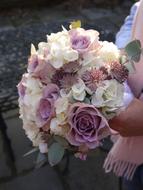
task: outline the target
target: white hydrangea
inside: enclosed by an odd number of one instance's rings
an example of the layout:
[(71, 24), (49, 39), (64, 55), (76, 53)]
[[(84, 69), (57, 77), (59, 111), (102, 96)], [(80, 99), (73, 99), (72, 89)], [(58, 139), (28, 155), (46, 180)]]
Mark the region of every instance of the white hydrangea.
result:
[(23, 83), (23, 84), (26, 88), (25, 96), (24, 96), (23, 100), (19, 99), (20, 113), (20, 118), (24, 119), (22, 120), (28, 123), (36, 120), (36, 111), (38, 107), (40, 99), (41, 99), (42, 95), (42, 85), (39, 79), (36, 79), (32, 77), (28, 74), (25, 75), (26, 79)]
[(53, 33), (52, 34), (47, 36), (48, 38), (49, 52), (49, 56), (50, 62), (53, 66), (53, 67), (57, 69), (63, 66), (63, 64), (67, 63), (68, 62), (74, 61), (78, 59), (78, 53), (77, 51), (72, 49), (71, 46), (71, 42), (70, 37), (68, 33), (68, 31), (61, 31), (63, 32)]
[(56, 114), (58, 121), (60, 124), (65, 124), (67, 111), (69, 105), (68, 98), (67, 97), (63, 97), (56, 100), (58, 101), (55, 102)]
[(104, 41), (102, 42), (101, 43), (102, 48), (100, 49), (98, 53), (99, 53), (100, 58), (102, 58), (104, 62), (108, 63), (110, 62), (117, 61), (119, 60), (120, 52), (117, 47), (116, 45), (111, 42)]
[(23, 123), (23, 127), (28, 138), (32, 141), (34, 147), (35, 145), (36, 147), (40, 145), (40, 143), (43, 143), (42, 134), (40, 132), (39, 128), (37, 128), (37, 126), (33, 123), (35, 122), (31, 123), (33, 122), (28, 122), (24, 121)]
[(115, 80), (114, 79), (112, 80), (107, 80), (103, 81), (101, 85), (97, 88), (96, 92), (93, 94), (92, 99), (92, 104), (96, 106), (97, 107), (104, 107), (115, 108), (115, 109), (120, 107), (123, 106), (124, 89), (124, 86)]

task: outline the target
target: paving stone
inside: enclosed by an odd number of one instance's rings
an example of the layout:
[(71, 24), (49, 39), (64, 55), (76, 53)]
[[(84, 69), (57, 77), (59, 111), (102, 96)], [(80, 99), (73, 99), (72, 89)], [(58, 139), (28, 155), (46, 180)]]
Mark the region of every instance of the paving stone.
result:
[[(17, 116), (13, 118), (10, 118), (6, 119), (6, 123), (8, 127), (7, 132), (8, 137), (11, 139), (11, 145), (15, 158), (15, 162), (16, 168), (18, 173), (23, 172), (21, 171), (26, 170), (33, 167), (35, 163), (36, 157), (38, 155), (34, 154), (30, 155), (31, 156), (24, 157), (24, 153), (25, 154), (31, 150), (33, 148), (31, 143), (28, 138), (27, 138), (23, 129), (22, 128), (22, 122)], [(6, 117), (8, 117), (7, 115)]]
[(48, 167), (46, 167), (39, 169), (36, 170), (30, 173), (25, 176), (18, 177), (15, 179), (0, 186), (0, 190), (41, 190), (63, 190), (63, 187), (61, 182), (59, 178), (58, 177), (57, 173), (51, 168), (47, 166)]
[(68, 182), (71, 190), (78, 190), (80, 189), (85, 190), (104, 190), (102, 189), (110, 190), (115, 189), (113, 190), (118, 190), (119, 186), (119, 183), (118, 178), (111, 174), (105, 174), (104, 170), (103, 169), (103, 163), (106, 155), (105, 153), (98, 150), (91, 154), (90, 155), (87, 159), (87, 161), (81, 161), (71, 156), (69, 168), (69, 173), (67, 177)]
[(9, 157), (7, 156), (9, 156), (6, 151), (6, 146), (1, 130), (0, 132), (0, 177), (9, 176), (11, 175), (11, 171), (8, 164)]

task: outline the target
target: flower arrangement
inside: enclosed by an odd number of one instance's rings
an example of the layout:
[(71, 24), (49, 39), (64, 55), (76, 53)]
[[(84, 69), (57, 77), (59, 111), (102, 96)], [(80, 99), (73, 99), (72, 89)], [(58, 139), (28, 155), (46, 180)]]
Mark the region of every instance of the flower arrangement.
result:
[(99, 34), (96, 30), (85, 30), (81, 28), (79, 22), (73, 22), (70, 27), (70, 30), (66, 30), (65, 28), (60, 32), (47, 35), (47, 42), (43, 42), (39, 43), (37, 51), (33, 44), (31, 47), (31, 54), (28, 63), (27, 73), (23, 74), (22, 78), (18, 86), (19, 97), (20, 117), (23, 121), (23, 127), (27, 136), (32, 142), (34, 146), (39, 148), (40, 152), (48, 156), (49, 163), (52, 165), (58, 164), (63, 157), (65, 149), (69, 149), (72, 150), (76, 157), (85, 160), (88, 152), (101, 145), (101, 140), (111, 134), (111, 131), (108, 124), (108, 120), (118, 114), (125, 106), (125, 82), (127, 78), (134, 61), (137, 61), (137, 56), (132, 56), (133, 52), (141, 50), (139, 41), (131, 42), (126, 49), (126, 55), (122, 55), (118, 49), (113, 43), (105, 41), (100, 41)]

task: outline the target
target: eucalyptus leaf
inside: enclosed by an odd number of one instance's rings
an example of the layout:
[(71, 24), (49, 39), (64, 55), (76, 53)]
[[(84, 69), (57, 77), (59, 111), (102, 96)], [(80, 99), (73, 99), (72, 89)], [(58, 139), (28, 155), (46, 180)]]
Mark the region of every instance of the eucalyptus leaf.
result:
[(125, 48), (125, 50), (129, 58), (129, 60), (134, 60), (132, 61), (138, 62), (140, 60), (141, 52), (142, 52), (141, 47), (141, 42), (139, 40), (135, 40), (133, 41), (128, 44), (127, 45)]
[(54, 136), (55, 141), (59, 143), (61, 145), (66, 148), (66, 146), (67, 148), (69, 144), (67, 140), (64, 138), (60, 136), (56, 136), (58, 135)]
[(141, 50), (141, 54), (143, 55), (143, 47)]
[(49, 163), (52, 167), (53, 166), (59, 163), (62, 159), (64, 155), (65, 150), (63, 146), (56, 142), (57, 143), (53, 143), (49, 148), (48, 153), (48, 157)]
[(125, 65), (125, 66), (128, 70), (130, 74), (136, 73), (135, 72), (136, 70), (135, 67), (134, 63), (135, 65), (134, 61), (130, 60), (132, 61), (130, 61), (126, 64)]
[(47, 163), (47, 156), (46, 155), (39, 152), (36, 162), (36, 168), (40, 168)]
[(124, 55), (120, 57), (120, 62), (121, 64), (125, 64), (127, 61), (127, 57)]

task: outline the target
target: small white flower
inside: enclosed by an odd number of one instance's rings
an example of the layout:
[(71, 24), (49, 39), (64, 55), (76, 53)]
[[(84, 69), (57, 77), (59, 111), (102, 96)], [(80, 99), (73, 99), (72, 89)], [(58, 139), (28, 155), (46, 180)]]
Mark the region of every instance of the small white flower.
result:
[(60, 123), (58, 119), (57, 118), (53, 118), (51, 121), (50, 126), (51, 133), (55, 135), (63, 136), (64, 135), (63, 132), (62, 126), (60, 126)]
[(40, 143), (39, 146), (40, 152), (43, 153), (43, 154), (48, 152), (48, 147), (47, 143)]
[(77, 84), (73, 85), (72, 90), (72, 94), (74, 98), (75, 99), (81, 101), (83, 101), (86, 95), (85, 90), (86, 87), (84, 83), (81, 79), (79, 79)]

